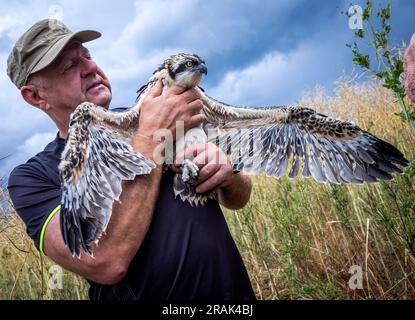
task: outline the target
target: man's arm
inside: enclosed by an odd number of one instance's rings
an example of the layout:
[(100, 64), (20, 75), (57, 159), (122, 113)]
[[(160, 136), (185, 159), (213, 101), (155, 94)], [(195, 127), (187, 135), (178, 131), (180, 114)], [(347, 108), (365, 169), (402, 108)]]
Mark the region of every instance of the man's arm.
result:
[[(124, 181), (120, 202), (114, 202), (112, 215), (105, 234), (101, 238), (98, 246), (93, 245), (94, 258), (82, 253), (81, 259), (73, 258), (63, 241), (60, 229), (59, 213), (55, 215), (49, 223), (46, 230), (44, 249), (46, 254), (59, 265), (92, 281), (103, 284), (114, 284), (121, 280), (127, 271), (129, 265), (139, 248), (145, 236), (150, 224), (158, 193), (162, 170), (160, 164), (150, 175), (137, 177), (132, 181)], [(162, 94), (162, 84), (158, 83), (143, 103), (140, 110), (139, 129), (133, 140), (133, 148), (151, 159), (158, 142), (153, 141), (152, 136), (159, 128), (174, 130), (176, 121), (184, 121), (188, 128), (195, 127), (203, 121), (203, 116), (197, 114), (203, 106), (195, 90), (189, 90), (183, 93), (183, 89), (179, 87), (173, 87), (166, 93)]]
[(59, 265), (83, 277), (95, 282), (103, 284), (113, 284), (121, 280), (127, 271), (129, 263), (136, 253), (145, 236), (151, 220), (158, 191), (161, 174), (161, 170), (159, 166), (150, 173), (150, 175), (137, 177), (132, 181), (123, 181), (123, 189), (120, 199), (121, 203), (114, 203), (112, 215), (105, 234), (101, 238), (98, 246), (92, 245), (94, 257), (82, 254), (80, 259), (74, 258), (64, 244), (60, 229), (59, 213), (55, 215), (49, 223), (46, 231), (44, 249), (46, 254)]
[[(227, 208), (233, 210), (237, 210), (243, 208), (247, 203), (249, 201), (252, 189), (252, 183), (250, 177), (241, 173), (236, 174), (232, 172), (231, 178), (228, 180), (227, 185), (220, 187), (218, 191), (218, 201)], [(232, 168), (229, 169), (232, 170)]]
[(180, 173), (180, 165), (184, 159), (192, 157), (194, 163), (200, 168), (198, 180), (193, 183), (196, 188), (196, 192), (201, 193), (218, 188), (218, 201), (227, 208), (235, 210), (244, 207), (249, 200), (252, 188), (251, 178), (240, 173), (235, 174), (224, 152), (218, 147), (211, 143), (202, 143), (191, 146), (176, 156), (174, 170)]

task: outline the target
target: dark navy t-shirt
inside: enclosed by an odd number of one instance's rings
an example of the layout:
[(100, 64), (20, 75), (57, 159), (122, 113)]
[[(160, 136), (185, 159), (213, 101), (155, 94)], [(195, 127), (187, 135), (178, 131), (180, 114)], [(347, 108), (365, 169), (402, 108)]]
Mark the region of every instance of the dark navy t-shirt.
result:
[[(173, 172), (167, 171), (162, 176), (159, 195), (151, 223), (144, 240), (131, 264), (125, 277), (117, 285), (100, 285), (92, 282), (89, 293), (90, 299), (118, 299), (183, 300), (229, 299), (238, 300), (255, 298), (244, 264), (230, 233), (222, 212), (217, 202), (210, 200), (207, 205), (200, 207), (193, 207), (179, 199), (175, 199), (172, 187)], [(48, 222), (60, 208), (61, 193), (58, 166), (66, 141), (57, 136), (55, 140), (48, 144), (44, 151), (31, 158), (28, 162), (15, 168), (9, 178), (8, 189), (16, 210), (26, 224), (27, 232), (39, 250), (43, 252), (44, 233)]]

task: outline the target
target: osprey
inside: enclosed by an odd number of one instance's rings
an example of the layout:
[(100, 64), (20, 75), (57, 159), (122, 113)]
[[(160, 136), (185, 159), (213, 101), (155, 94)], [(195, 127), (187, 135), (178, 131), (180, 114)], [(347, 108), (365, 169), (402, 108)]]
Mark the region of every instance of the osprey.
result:
[[(198, 90), (204, 105), (202, 112), (206, 118), (202, 125), (189, 131), (176, 144), (182, 148), (194, 143), (210, 141), (219, 146), (229, 157), (234, 169), (254, 175), (264, 173), (277, 179), (287, 174), (291, 179), (298, 176), (311, 177), (320, 182), (343, 183), (368, 183), (392, 179), (391, 173), (403, 173), (397, 165), (406, 166), (408, 162), (399, 150), (390, 144), (361, 129), (353, 123), (334, 119), (309, 108), (298, 106), (242, 107), (229, 105), (211, 98), (198, 86), (207, 69), (204, 61), (197, 55), (180, 53), (170, 57), (155, 71), (147, 83), (138, 90), (138, 98), (132, 107), (122, 112), (112, 112), (88, 102), (81, 103), (72, 114), (67, 141), (59, 167), (62, 185), (61, 229), (64, 241), (73, 255), (80, 256), (80, 248), (92, 256), (90, 243), (98, 240), (106, 228), (111, 216), (113, 202), (119, 200), (122, 180), (132, 180), (138, 175), (149, 174), (156, 164), (132, 149), (131, 143), (133, 135), (137, 128), (137, 122), (142, 102), (157, 81), (162, 80), (165, 91), (173, 84)], [(190, 181), (198, 178), (198, 168), (189, 158), (182, 163), (182, 173), (175, 176), (172, 193), (193, 205), (202, 205), (210, 198), (215, 198), (215, 192), (197, 195)]]

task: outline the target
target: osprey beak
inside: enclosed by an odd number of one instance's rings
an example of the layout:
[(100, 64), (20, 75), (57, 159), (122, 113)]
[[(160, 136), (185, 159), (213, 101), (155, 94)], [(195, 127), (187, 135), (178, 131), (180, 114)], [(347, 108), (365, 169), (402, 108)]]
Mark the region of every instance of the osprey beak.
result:
[(207, 75), (207, 68), (205, 64), (200, 64), (197, 69), (199, 72), (204, 74)]

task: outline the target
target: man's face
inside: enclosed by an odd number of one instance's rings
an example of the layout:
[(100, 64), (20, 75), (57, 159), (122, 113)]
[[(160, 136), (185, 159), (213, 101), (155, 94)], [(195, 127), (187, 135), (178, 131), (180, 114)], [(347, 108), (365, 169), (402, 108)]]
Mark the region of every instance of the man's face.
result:
[(72, 41), (54, 62), (41, 72), (46, 81), (44, 92), (46, 102), (53, 108), (63, 108), (73, 110), (82, 102), (88, 101), (107, 108), (112, 98), (111, 87), (108, 79), (104, 73), (96, 64), (92, 59), (88, 50), (80, 43), (76, 41)]

